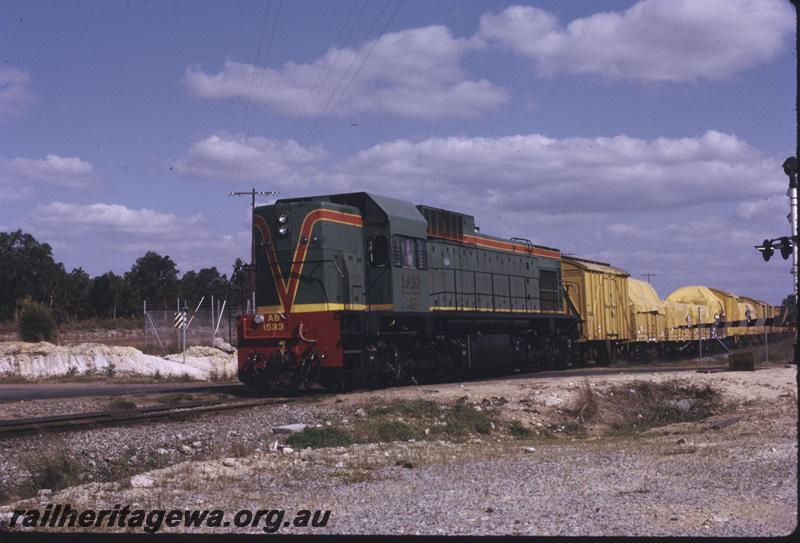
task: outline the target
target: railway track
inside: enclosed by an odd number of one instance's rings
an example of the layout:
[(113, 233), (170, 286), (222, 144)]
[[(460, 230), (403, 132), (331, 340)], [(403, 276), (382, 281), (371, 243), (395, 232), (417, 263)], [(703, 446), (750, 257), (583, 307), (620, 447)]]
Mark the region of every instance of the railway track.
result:
[(295, 402), (300, 398), (271, 398), (258, 400), (219, 403), (194, 402), (168, 406), (150, 406), (132, 409), (101, 411), (19, 419), (0, 420), (0, 437), (46, 432), (70, 431), (107, 426), (114, 426), (156, 421), (166, 419), (180, 419), (207, 413)]

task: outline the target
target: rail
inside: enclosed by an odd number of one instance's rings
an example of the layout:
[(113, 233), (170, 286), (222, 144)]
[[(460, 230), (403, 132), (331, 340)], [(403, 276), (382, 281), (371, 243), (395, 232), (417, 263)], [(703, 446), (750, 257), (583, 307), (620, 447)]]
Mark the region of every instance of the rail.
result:
[(179, 418), (213, 412), (294, 402), (297, 398), (272, 399), (222, 403), (194, 402), (168, 406), (150, 406), (132, 409), (101, 411), (19, 419), (0, 420), (0, 437), (52, 431), (69, 431), (106, 426), (111, 426), (152, 421), (167, 418)]

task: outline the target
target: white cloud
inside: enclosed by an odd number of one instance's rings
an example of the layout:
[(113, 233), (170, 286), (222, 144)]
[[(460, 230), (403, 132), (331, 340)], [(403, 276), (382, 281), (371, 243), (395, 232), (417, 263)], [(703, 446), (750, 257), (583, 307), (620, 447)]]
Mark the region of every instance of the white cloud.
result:
[(214, 134), (194, 143), (186, 156), (176, 161), (173, 167), (180, 173), (226, 181), (232, 178), (247, 180), (268, 181), (274, 185), (285, 186), (292, 173), (298, 174), (306, 171), (308, 167), (326, 157), (327, 153), (320, 147), (316, 146), (305, 148), (293, 140), (281, 141), (260, 137), (251, 137), (223, 135)]
[(19, 179), (41, 182), (73, 187), (85, 185), (94, 167), (88, 162), (76, 157), (63, 157), (53, 154), (49, 154), (43, 159), (15, 158), (5, 162), (2, 167), (7, 173)]
[(761, 199), (743, 202), (737, 207), (736, 213), (739, 218), (746, 219), (770, 218), (776, 215), (781, 215), (786, 216), (789, 211), (789, 202), (788, 197), (784, 196), (775, 195)]
[(537, 8), (521, 6), (512, 6), (499, 13), (488, 13), (481, 16), (479, 37), (493, 43), (498, 43), (523, 56), (532, 59), (538, 71), (545, 76), (561, 73), (598, 75), (613, 79), (629, 79), (647, 81), (683, 81), (724, 79), (735, 73), (772, 60), (777, 54), (794, 27), (794, 13), (788, 2), (780, 0), (642, 0), (623, 12), (603, 12), (574, 20), (563, 27), (553, 14)]
[(34, 159), (17, 157), (12, 159), (0, 159), (0, 199), (12, 200), (28, 197), (34, 194), (34, 188), (41, 185), (56, 186), (71, 188), (83, 188), (91, 182), (92, 178), (93, 167), (91, 163), (76, 157), (63, 157), (53, 154), (49, 154), (44, 158)]
[(209, 229), (207, 220), (201, 213), (187, 217), (147, 208), (137, 209), (114, 203), (75, 204), (56, 201), (36, 206), (32, 215), (31, 229), (35, 236), (53, 245), (57, 259), (76, 263), (91, 273), (98, 274), (112, 269), (118, 273), (126, 271), (136, 258), (151, 250), (172, 257), (181, 271), (216, 265), (220, 271), (228, 274), (236, 257), (244, 257), (249, 247), (249, 231), (239, 231), (232, 235), (214, 232)]
[(28, 72), (12, 67), (0, 67), (0, 122), (18, 118), (24, 116), (28, 108), (35, 100), (35, 95), (30, 86), (30, 76)]
[(330, 49), (320, 58), (309, 64), (286, 63), (281, 69), (263, 68), (228, 60), (218, 74), (209, 74), (197, 66), (189, 66), (184, 75), (184, 83), (191, 94), (205, 98), (248, 97), (284, 114), (295, 116), (321, 115), (330, 112), (335, 116), (365, 113), (386, 113), (417, 118), (434, 119), (446, 117), (476, 117), (507, 102), (509, 98), (506, 91), (484, 79), (472, 80), (460, 66), (462, 57), (468, 52), (482, 46), (482, 41), (456, 38), (444, 26), (429, 26), (386, 34), (355, 49), (347, 47)]
[(674, 208), (726, 201), (739, 201), (756, 196), (773, 194), (785, 185), (779, 165), (745, 142), (732, 135), (710, 130), (701, 136), (693, 138), (643, 140), (626, 136), (556, 139), (537, 134), (490, 138), (432, 138), (416, 142), (401, 140), (376, 145), (335, 166), (322, 174), (330, 186), (348, 190), (367, 185), (379, 185), (382, 190), (405, 196), (426, 195), (436, 203), (447, 203), (455, 198), (477, 210), (487, 206), (505, 212), (536, 210), (542, 213), (571, 213), (629, 211)]
[(69, 228), (72, 232), (97, 230), (109, 233), (119, 233), (140, 235), (183, 236), (199, 226), (203, 226), (206, 222), (200, 214), (181, 219), (173, 214), (164, 213), (148, 209), (131, 209), (123, 205), (98, 203), (86, 205), (57, 202), (37, 206), (36, 211), (37, 220), (43, 224)]

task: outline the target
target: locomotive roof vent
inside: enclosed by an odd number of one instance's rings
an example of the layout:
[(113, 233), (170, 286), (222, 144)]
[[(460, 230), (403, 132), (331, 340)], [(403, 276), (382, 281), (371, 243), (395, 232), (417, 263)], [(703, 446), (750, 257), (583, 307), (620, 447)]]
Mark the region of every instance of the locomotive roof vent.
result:
[(428, 234), (434, 236), (463, 241), (464, 237), (464, 232), (472, 232), (474, 228), (474, 219), (472, 216), (437, 208), (421, 205), (416, 206), (424, 217), (428, 224)]

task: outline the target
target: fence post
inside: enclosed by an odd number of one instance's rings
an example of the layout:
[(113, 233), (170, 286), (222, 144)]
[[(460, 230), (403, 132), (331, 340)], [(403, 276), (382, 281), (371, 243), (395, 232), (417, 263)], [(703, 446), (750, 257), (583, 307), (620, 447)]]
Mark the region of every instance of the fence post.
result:
[(144, 345), (144, 351), (147, 347), (147, 307), (146, 300), (143, 300), (143, 329), (144, 337), (143, 335)]
[(213, 346), (214, 334), (214, 298), (212, 294), (211, 296), (211, 302), (210, 306), (211, 312), (211, 340)]

